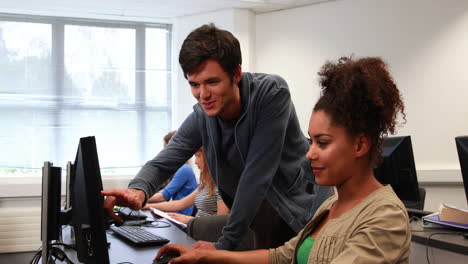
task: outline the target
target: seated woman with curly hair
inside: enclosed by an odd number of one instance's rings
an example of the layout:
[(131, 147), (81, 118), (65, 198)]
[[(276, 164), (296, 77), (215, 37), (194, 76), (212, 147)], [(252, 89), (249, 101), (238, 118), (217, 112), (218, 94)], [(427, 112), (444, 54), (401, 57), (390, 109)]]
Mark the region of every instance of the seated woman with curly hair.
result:
[(216, 250), (198, 250), (180, 245), (167, 245), (160, 250), (156, 258), (169, 254), (179, 254), (170, 263), (296, 263), (300, 264), (311, 263), (408, 263), (411, 237), (408, 215), (405, 207), (389, 185), (383, 186), (375, 179), (373, 169), (382, 159), (381, 153), (383, 137), (390, 133), (394, 133), (397, 123), (397, 118), (400, 113), (405, 121), (404, 106), (401, 95), (388, 71), (385, 63), (379, 58), (366, 58), (355, 60), (351, 58), (342, 58), (336, 63), (326, 63), (319, 73), (322, 90), (321, 95), (313, 110), (309, 124), (308, 133), (311, 139), (309, 150), (306, 155), (314, 172), (316, 182), (321, 185), (336, 186), (337, 192), (322, 204), (312, 219), (299, 234), (279, 248), (240, 252), (235, 252)]

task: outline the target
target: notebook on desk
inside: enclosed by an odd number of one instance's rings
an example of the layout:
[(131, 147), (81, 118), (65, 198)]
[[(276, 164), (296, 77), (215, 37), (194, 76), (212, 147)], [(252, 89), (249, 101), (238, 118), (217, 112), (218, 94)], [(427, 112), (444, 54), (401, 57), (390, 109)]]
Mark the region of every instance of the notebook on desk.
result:
[(176, 224), (185, 228), (188, 226), (186, 224), (179, 221), (173, 218), (166, 213), (162, 211), (152, 207), (150, 208), (152, 212), (152, 213), (160, 217), (166, 218), (167, 219)]
[(422, 217), (423, 220), (423, 226), (425, 226), (425, 224), (424, 222), (427, 222), (436, 224), (448, 227), (452, 227), (459, 228), (466, 230), (468, 230), (468, 224), (464, 224), (460, 223), (445, 221), (440, 220), (439, 213), (440, 212), (438, 212)]

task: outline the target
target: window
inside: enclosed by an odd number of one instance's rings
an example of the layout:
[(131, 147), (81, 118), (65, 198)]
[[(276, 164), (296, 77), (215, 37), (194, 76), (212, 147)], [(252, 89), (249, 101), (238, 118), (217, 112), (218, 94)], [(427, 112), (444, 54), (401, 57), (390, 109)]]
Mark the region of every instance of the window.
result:
[(132, 170), (132, 174), (161, 149), (163, 135), (171, 130), (171, 29), (170, 25), (33, 17), (7, 16), (1, 15), (0, 20), (0, 147), (0, 176), (39, 175), (44, 161), (51, 161), (57, 166), (65, 167), (67, 161), (74, 161), (79, 138), (86, 136), (95, 136), (101, 165), (104, 174), (122, 174)]

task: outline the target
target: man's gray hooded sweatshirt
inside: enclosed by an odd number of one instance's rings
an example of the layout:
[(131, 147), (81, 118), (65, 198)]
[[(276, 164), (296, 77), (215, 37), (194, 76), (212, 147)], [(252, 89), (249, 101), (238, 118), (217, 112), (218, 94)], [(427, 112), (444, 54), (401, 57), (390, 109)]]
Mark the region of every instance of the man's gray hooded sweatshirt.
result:
[(242, 169), (239, 175), (233, 175), (232, 171), (223, 159), (226, 155), (221, 151), (222, 140), (218, 117), (208, 117), (200, 105), (196, 104), (193, 111), (186, 119), (168, 145), (154, 158), (146, 163), (129, 185), (129, 188), (144, 190), (147, 198), (152, 196), (163, 182), (176, 172), (203, 145), (210, 173), (227, 205), (231, 210), (231, 214), (223, 230), (223, 235), (214, 246), (218, 249), (232, 250), (238, 245), (251, 224), (262, 201), (266, 199), (282, 218), (295, 232), (299, 232), (313, 215), (317, 209), (330, 194), (330, 188), (319, 186), (315, 182), (310, 163), (305, 156), (309, 146), (306, 138), (302, 133), (287, 84), (284, 79), (275, 75), (244, 73), (239, 84), (242, 106), (242, 111), (234, 127), (234, 145), (239, 152)]

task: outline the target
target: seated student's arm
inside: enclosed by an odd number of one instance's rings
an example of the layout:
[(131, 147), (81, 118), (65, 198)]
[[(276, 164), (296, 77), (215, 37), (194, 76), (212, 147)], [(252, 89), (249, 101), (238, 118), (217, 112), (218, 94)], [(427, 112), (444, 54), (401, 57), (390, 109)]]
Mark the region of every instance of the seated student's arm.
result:
[(239, 252), (220, 250), (200, 250), (177, 244), (172, 245), (167, 245), (160, 249), (155, 259), (155, 260), (164, 255), (173, 254), (179, 254), (180, 256), (171, 260), (171, 264), (186, 263), (205, 263), (242, 264), (249, 264), (253, 263), (260, 264), (269, 264), (269, 250), (259, 250)]
[(161, 255), (174, 254), (176, 253), (182, 256), (176, 259), (173, 259), (171, 263), (175, 264), (180, 263), (221, 263), (225, 264), (227, 263), (238, 264), (249, 263), (271, 264), (292, 263), (292, 260), (295, 259), (295, 250), (303, 232), (302, 230), (298, 235), (287, 242), (282, 246), (277, 248), (266, 250), (259, 250), (239, 252), (240, 251), (210, 250), (206, 250), (196, 249), (180, 245), (167, 245), (160, 249), (156, 258), (157, 260)]
[(199, 192), (199, 191), (198, 187), (197, 189), (187, 196), (180, 200), (175, 200), (167, 202), (153, 203), (147, 203), (143, 209), (149, 209), (153, 207), (162, 211), (169, 212), (174, 212), (179, 211), (194, 205), (194, 202), (195, 198)]
[(288, 241), (282, 246), (275, 248), (269, 249), (269, 263), (272, 264), (288, 263), (292, 263), (292, 260), (296, 258), (295, 257), (296, 252), (295, 251), (298, 246), (297, 244), (298, 244), (303, 233), (303, 230), (301, 230), (298, 235), (292, 238)]
[[(167, 200), (163, 197), (162, 191), (161, 191), (155, 194), (150, 198), (149, 198), (147, 202), (150, 203), (157, 203), (162, 202)], [(143, 209), (145, 209), (144, 207)]]
[(215, 187), (215, 194), (217, 201), (217, 215), (222, 215), (229, 214), (230, 212), (230, 210), (226, 205), (222, 199), (222, 198), (220, 195), (217, 187)]
[(399, 207), (393, 204), (388, 204), (377, 208), (372, 213), (370, 218), (366, 221), (355, 231), (353, 236), (349, 240), (345, 242), (344, 250), (333, 259), (332, 263), (336, 264), (341, 263), (408, 263), (408, 261), (411, 238), (411, 232), (409, 226), (409, 221), (404, 211)]
[(181, 222), (185, 224), (188, 224), (189, 221), (195, 217), (191, 216), (190, 216), (178, 213), (168, 213), (169, 216), (176, 220)]
[(187, 166), (182, 166), (182, 167), (178, 169), (173, 178), (166, 187), (159, 192), (154, 195), (158, 195), (160, 194), (162, 196), (158, 196), (158, 200), (154, 202), (157, 202), (168, 201), (177, 193), (178, 193), (189, 180), (189, 177), (194, 177), (191, 167)]
[(222, 215), (229, 214), (230, 212), (230, 210), (222, 200), (221, 201), (217, 201), (217, 215)]

